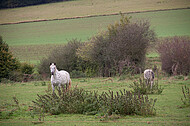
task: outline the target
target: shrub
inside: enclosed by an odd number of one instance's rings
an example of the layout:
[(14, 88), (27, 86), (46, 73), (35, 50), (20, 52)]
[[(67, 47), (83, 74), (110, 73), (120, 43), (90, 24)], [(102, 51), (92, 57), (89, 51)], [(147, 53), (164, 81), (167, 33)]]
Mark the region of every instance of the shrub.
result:
[(67, 92), (60, 90), (59, 89), (57, 95), (55, 92), (54, 94), (48, 93), (45, 95), (38, 95), (38, 99), (35, 99), (37, 100), (32, 102), (35, 104), (35, 109), (37, 110), (41, 108), (43, 108), (45, 112), (49, 112), (49, 113), (57, 115), (57, 114), (64, 113), (88, 114), (92, 114), (92, 113), (96, 114), (98, 110), (97, 97), (97, 92), (90, 92), (86, 91), (83, 89), (74, 88), (73, 90), (70, 90)]
[(15, 58), (13, 56), (9, 51), (9, 47), (7, 43), (6, 45), (6, 41), (5, 43), (0, 35), (0, 83), (2, 78), (7, 78), (8, 80), (9, 76), (10, 74), (11, 76), (11, 72), (18, 70), (20, 65), (19, 61)]
[(85, 75), (82, 71), (78, 71), (74, 70), (70, 73), (71, 78), (76, 78), (85, 77)]
[(162, 65), (162, 70), (171, 75), (181, 75), (179, 74), (188, 75), (190, 72), (190, 38), (188, 37), (179, 37), (175, 36), (175, 37), (166, 38), (162, 40), (161, 41), (158, 47), (158, 51), (160, 54)]
[(42, 75), (38, 73), (34, 73), (31, 75), (31, 79), (35, 81), (43, 80), (42, 79)]
[(65, 70), (69, 72), (69, 73), (73, 71), (74, 70), (79, 71), (83, 71), (83, 60), (82, 62), (81, 58), (77, 57), (76, 52), (76, 51), (82, 44), (81, 42), (75, 39), (74, 39), (70, 41), (65, 45), (61, 46), (52, 51), (48, 57), (42, 60), (41, 60), (40, 64), (38, 68), (40, 74), (49, 74), (50, 72), (49, 68), (49, 64), (53, 62), (57, 64), (58, 71), (59, 70), (63, 69)]
[(34, 71), (34, 66), (30, 64), (26, 63), (22, 63), (20, 68), (22, 73), (25, 74), (32, 74)]
[(24, 80), (23, 75), (20, 71), (11, 71), (9, 74), (9, 80), (16, 82), (22, 82)]
[(34, 111), (42, 110), (49, 113), (54, 114), (67, 113), (72, 114), (70, 113), (81, 114), (87, 114), (94, 115), (98, 113), (100, 114), (107, 115), (112, 115), (113, 113), (123, 115), (128, 115), (135, 114), (148, 116), (149, 115), (154, 115), (155, 113), (155, 109), (154, 107), (156, 100), (150, 99), (149, 100), (148, 96), (144, 96), (138, 93), (134, 94), (129, 91), (124, 90), (116, 93), (115, 96), (113, 91), (109, 91), (109, 93), (103, 92), (103, 93), (99, 95), (98, 92), (92, 91), (86, 91), (83, 89), (75, 88), (66, 92), (59, 89), (57, 93), (51, 94), (49, 91), (47, 94), (43, 95), (37, 95), (38, 97), (35, 102), (33, 100), (34, 106)]
[(113, 91), (109, 91), (109, 94), (105, 92), (103, 92), (100, 96), (101, 108), (103, 108), (103, 111), (107, 111), (105, 112), (109, 114), (107, 115), (112, 115), (110, 114), (114, 113), (122, 115), (128, 115), (135, 114), (148, 116), (146, 115), (154, 115), (155, 113), (154, 104), (155, 106), (156, 98), (155, 100), (151, 99), (149, 100), (148, 96), (144, 96), (139, 93), (135, 94), (134, 94), (129, 91), (126, 91), (124, 88), (123, 92), (121, 89), (120, 92), (116, 92), (116, 95), (114, 95)]
[(125, 16), (121, 14), (121, 17), (120, 22), (109, 26), (107, 31), (106, 31), (95, 36), (90, 39), (90, 42), (86, 43), (77, 50), (77, 55), (86, 61), (90, 61), (97, 65), (98, 73), (102, 76), (113, 76), (117, 74), (118, 73), (122, 74), (122, 69), (125, 68), (129, 69), (133, 69), (135, 73), (138, 73), (139, 68), (143, 68), (144, 67), (146, 51), (150, 43), (150, 42), (154, 42), (155, 38), (155, 34), (153, 30), (150, 29), (150, 25), (148, 21), (142, 21), (130, 22), (130, 18), (126, 17)]

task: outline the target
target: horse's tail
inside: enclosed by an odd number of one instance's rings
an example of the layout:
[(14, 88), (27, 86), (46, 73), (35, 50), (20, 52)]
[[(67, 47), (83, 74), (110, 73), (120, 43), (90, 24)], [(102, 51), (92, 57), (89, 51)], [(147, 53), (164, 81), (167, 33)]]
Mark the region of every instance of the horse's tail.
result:
[(155, 77), (153, 70), (152, 73), (152, 79), (156, 78)]
[(71, 87), (71, 78), (69, 81), (69, 90)]

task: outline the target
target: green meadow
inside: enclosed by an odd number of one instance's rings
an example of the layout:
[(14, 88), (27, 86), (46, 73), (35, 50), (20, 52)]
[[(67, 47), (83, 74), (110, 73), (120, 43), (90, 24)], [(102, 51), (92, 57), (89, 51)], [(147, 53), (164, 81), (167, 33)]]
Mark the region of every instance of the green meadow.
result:
[[(112, 24), (120, 19), (120, 15), (116, 15), (112, 16), (103, 16), (87, 18), (72, 19), (64, 20), (49, 21), (29, 23), (14, 24), (8, 25), (0, 25), (0, 32), (4, 39), (10, 46), (21, 45), (28, 45), (51, 44), (62, 44), (73, 38), (79, 39), (83, 41), (87, 41), (87, 40), (98, 32), (105, 30), (109, 24)], [(175, 10), (163, 11), (149, 12), (141, 13), (129, 14), (133, 20), (139, 19), (146, 19), (150, 20), (151, 26), (157, 33), (158, 37), (162, 37), (180, 35), (190, 35), (190, 9), (183, 9), (181, 10)]]
[[(33, 63), (37, 63), (43, 57), (47, 56), (56, 45), (63, 44), (67, 43), (69, 40), (76, 39), (83, 41), (88, 41), (88, 39), (95, 35), (99, 32), (106, 30), (107, 26), (114, 23), (120, 19), (120, 15), (113, 15), (111, 16), (103, 16), (87, 18), (72, 19), (64, 20), (48, 21), (40, 22), (26, 23), (6, 25), (0, 25), (0, 33), (3, 37), (3, 38), (9, 45), (13, 53), (19, 60)], [(158, 37), (176, 36), (181, 36), (185, 35), (190, 36), (190, 9), (183, 9), (181, 10), (177, 10), (159, 11), (153, 12), (137, 13), (127, 15), (132, 16), (132, 20), (136, 20), (140, 19), (149, 20), (151, 24), (152, 29), (154, 29)]]
[[(146, 125), (167, 126), (185, 126), (190, 125), (190, 111), (189, 107), (185, 108), (181, 108), (182, 104), (181, 98), (184, 98), (181, 88), (182, 86), (186, 85), (189, 87), (190, 80), (185, 80), (182, 78), (166, 77), (162, 77), (162, 79), (159, 79), (159, 83), (164, 89), (161, 95), (149, 95), (149, 98), (158, 99), (155, 105), (156, 111), (156, 116), (147, 116), (149, 117), (134, 115), (122, 116), (118, 119), (113, 119), (101, 121), (100, 117), (96, 116), (76, 114), (67, 114), (53, 115), (45, 114), (44, 121), (41, 125), (75, 125), (79, 126), (88, 125), (109, 125), (113, 126), (120, 125), (138, 125), (142, 126)], [(1, 104), (0, 109), (4, 112), (2, 118), (9, 118), (7, 119), (0, 119), (0, 124), (3, 125), (16, 125), (14, 126), (21, 125), (34, 125), (34, 121), (39, 121), (39, 115), (32, 116), (31, 111), (27, 110), (32, 106), (32, 101), (36, 99), (38, 94), (45, 94), (45, 90), (47, 90), (50, 83), (49, 81), (45, 81), (46, 85), (42, 85), (43, 82), (16, 83), (10, 84), (0, 84), (0, 91), (1, 92), (0, 99)], [(115, 92), (124, 89), (128, 90), (132, 89), (128, 86), (133, 83), (133, 81), (139, 77), (139, 75), (136, 76), (128, 77), (124, 80), (119, 81), (118, 77), (111, 78), (113, 82), (105, 78), (88, 78), (72, 79), (72, 87), (78, 86), (80, 88), (84, 88), (85, 90), (101, 92), (111, 90)], [(16, 108), (15, 105), (16, 104), (13, 100), (13, 95), (18, 99), (20, 110), (17, 110), (9, 117), (7, 113)]]
[[(185, 85), (190, 88), (190, 75), (186, 77), (182, 76), (169, 76), (161, 71), (159, 71), (160, 76), (155, 78), (164, 89), (160, 95), (149, 95), (149, 98), (158, 99), (155, 105), (156, 111), (156, 116), (144, 116), (132, 115), (122, 116), (117, 119), (110, 119), (102, 121), (100, 117), (96, 116), (77, 114), (65, 114), (55, 115), (45, 114), (44, 121), (37, 124), (34, 122), (38, 122), (41, 117), (38, 115), (32, 115), (32, 112), (29, 110), (33, 100), (37, 99), (37, 94), (45, 94), (46, 90), (48, 90), (49, 80), (29, 82), (0, 84), (0, 126), (40, 125), (38, 126), (46, 125), (85, 126), (105, 126), (107, 125), (112, 126), (125, 125), (134, 126), (138, 125), (143, 126), (147, 125), (164, 126), (186, 126), (190, 125), (190, 111), (189, 107), (181, 107), (183, 104), (180, 98), (184, 98), (181, 87)], [(129, 0), (76, 0), (68, 2), (61, 2), (49, 4), (19, 8), (9, 9), (4, 9), (0, 10), (0, 23), (14, 23), (39, 20), (44, 20), (66, 18), (71, 18), (79, 16), (110, 14), (119, 13), (120, 11), (125, 13), (130, 12), (135, 12), (140, 11), (140, 13), (127, 14), (132, 17), (132, 21), (135, 21), (139, 19), (149, 20), (151, 24), (151, 28), (155, 30), (158, 38), (173, 36), (190, 36), (190, 4), (189, 0)], [(109, 24), (113, 24), (120, 19), (120, 15), (111, 15), (107, 16), (101, 16), (59, 20), (36, 22), (14, 24), (4, 25), (0, 25), (0, 34), (9, 46), (12, 53), (16, 57), (22, 62), (28, 62), (37, 65), (41, 59), (48, 56), (52, 50), (61, 45), (66, 44), (69, 40), (76, 39), (80, 40), (83, 42), (88, 41), (93, 35), (106, 30)], [(131, 90), (130, 85), (136, 80), (144, 75), (135, 75), (133, 76), (127, 75), (126, 78), (121, 80), (121, 77), (103, 78), (99, 77), (95, 78), (84, 78), (72, 79), (72, 88), (76, 86), (91, 91), (98, 91), (99, 93), (110, 90), (115, 92), (124, 89)], [(160, 70), (161, 63), (159, 57), (159, 55), (154, 48), (147, 51), (147, 62), (146, 67), (153, 66), (154, 64), (158, 65), (158, 69)], [(20, 109), (16, 109), (16, 104), (13, 99), (13, 96), (17, 98)], [(175, 9), (178, 8), (187, 8), (185, 9), (169, 10), (161, 11), (161, 9)], [(144, 11), (152, 11), (150, 12), (142, 12)]]

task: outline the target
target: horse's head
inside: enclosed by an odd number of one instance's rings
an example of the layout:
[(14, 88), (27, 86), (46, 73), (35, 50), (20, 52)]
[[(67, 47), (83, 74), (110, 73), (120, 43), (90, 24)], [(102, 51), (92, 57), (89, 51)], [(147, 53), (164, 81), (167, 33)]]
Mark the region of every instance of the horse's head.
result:
[(51, 75), (54, 75), (56, 71), (56, 67), (55, 63), (50, 63), (50, 67)]

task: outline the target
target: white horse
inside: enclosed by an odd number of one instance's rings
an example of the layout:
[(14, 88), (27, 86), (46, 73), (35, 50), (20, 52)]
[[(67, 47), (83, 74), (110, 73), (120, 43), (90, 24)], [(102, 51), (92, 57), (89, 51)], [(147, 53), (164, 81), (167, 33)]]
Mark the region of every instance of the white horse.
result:
[(55, 63), (50, 63), (51, 78), (51, 82), (53, 91), (54, 94), (55, 86), (58, 86), (60, 90), (61, 86), (65, 87), (63, 86), (66, 85), (66, 91), (71, 88), (71, 81), (70, 76), (68, 72), (63, 70), (59, 71), (57, 70), (56, 65)]
[(147, 86), (150, 81), (151, 86), (151, 90), (154, 83), (154, 76), (155, 78), (154, 73), (151, 69), (146, 69), (144, 72), (144, 79), (145, 79), (148, 81), (146, 82)]

